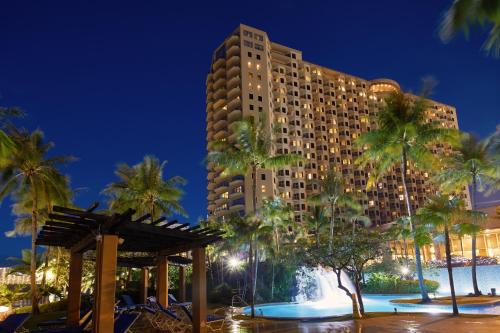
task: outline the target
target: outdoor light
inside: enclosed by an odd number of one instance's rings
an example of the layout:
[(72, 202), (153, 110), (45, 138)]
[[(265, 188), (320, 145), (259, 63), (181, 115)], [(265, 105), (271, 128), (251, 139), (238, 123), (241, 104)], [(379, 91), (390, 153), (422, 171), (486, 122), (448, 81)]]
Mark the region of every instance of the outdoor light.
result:
[(10, 310), (10, 308), (6, 306), (0, 306), (0, 313), (2, 313), (6, 312)]
[(242, 262), (239, 258), (235, 257), (230, 257), (228, 260), (228, 265), (230, 270), (234, 271), (239, 269), (241, 267), (242, 263)]
[(409, 272), (409, 271), (408, 267), (404, 266), (402, 267), (401, 268), (401, 272), (403, 275), (407, 275)]

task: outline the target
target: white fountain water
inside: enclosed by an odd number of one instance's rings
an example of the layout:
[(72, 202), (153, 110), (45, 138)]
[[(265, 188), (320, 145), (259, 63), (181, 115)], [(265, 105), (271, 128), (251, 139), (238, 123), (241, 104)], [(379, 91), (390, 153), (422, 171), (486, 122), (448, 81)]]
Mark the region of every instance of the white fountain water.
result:
[[(352, 304), (351, 299), (346, 295), (345, 291), (339, 288), (337, 276), (331, 269), (322, 267), (310, 268), (302, 267), (297, 271), (296, 280), (297, 278), (298, 293), (294, 300), (298, 303), (314, 303), (318, 306), (341, 307)], [(344, 272), (341, 273), (341, 280), (342, 284), (352, 293), (356, 292), (354, 286), (347, 274)]]

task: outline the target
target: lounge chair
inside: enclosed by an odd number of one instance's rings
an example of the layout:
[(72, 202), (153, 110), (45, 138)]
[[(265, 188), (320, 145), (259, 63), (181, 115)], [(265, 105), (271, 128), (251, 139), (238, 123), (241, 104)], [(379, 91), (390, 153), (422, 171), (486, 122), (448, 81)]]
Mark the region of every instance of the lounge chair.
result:
[(85, 316), (81, 318), (77, 327), (67, 327), (65, 322), (61, 325), (59, 325), (63, 327), (40, 327), (36, 330), (31, 331), (29, 332), (44, 333), (72, 333), (91, 332), (92, 312), (93, 311), (89, 311)]
[[(50, 320), (38, 323), (37, 326), (40, 329), (44, 329), (62, 327), (66, 326), (67, 321), (67, 317), (63, 316), (53, 320)], [(90, 316), (92, 310), (89, 310), (87, 313), (83, 313), (83, 311), (80, 311), (80, 315), (82, 319), (81, 318), (80, 322)]]
[(123, 301), (126, 304), (123, 306), (118, 306), (118, 310), (132, 310), (141, 308), (145, 304), (139, 304), (135, 303), (130, 295), (124, 294), (121, 297)]
[(119, 315), (117, 319), (115, 319), (114, 326), (114, 333), (125, 333), (129, 331), (129, 330), (140, 315), (140, 313), (123, 313)]
[[(192, 321), (193, 319), (190, 305), (178, 304), (173, 304), (172, 307), (176, 315), (181, 322), (186, 325), (192, 326)], [(208, 332), (220, 332), (224, 328), (226, 317), (217, 315), (208, 315), (206, 320)], [(216, 312), (223, 309), (222, 308), (214, 311)]]
[(21, 327), (26, 321), (29, 317), (31, 313), (23, 313), (19, 314), (12, 314), (7, 317), (4, 321), (0, 322), (0, 332), (3, 333), (13, 333)]

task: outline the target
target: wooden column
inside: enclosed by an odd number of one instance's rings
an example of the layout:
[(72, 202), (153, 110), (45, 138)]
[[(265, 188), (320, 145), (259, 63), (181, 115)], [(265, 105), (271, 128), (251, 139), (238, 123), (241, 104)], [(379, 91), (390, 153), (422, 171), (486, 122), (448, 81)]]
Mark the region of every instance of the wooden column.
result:
[(69, 273), (69, 277), (67, 314), (67, 325), (71, 327), (75, 327), (79, 325), (80, 317), (81, 293), (82, 270), (83, 260), (83, 253), (71, 253), (70, 262)]
[(146, 266), (141, 269), (140, 289), (140, 303), (145, 304), (147, 300), (148, 295), (149, 279), (149, 270)]
[(93, 333), (110, 333), (114, 332), (114, 318), (115, 300), (116, 278), (117, 254), (118, 236), (114, 235), (103, 235), (101, 240), (97, 242), (96, 255), (96, 266), (93, 315)]
[(193, 270), (192, 281), (192, 309), (193, 333), (206, 333), (207, 331), (206, 321), (207, 313), (207, 300), (206, 277), (205, 248), (197, 248), (192, 251)]
[(166, 256), (159, 256), (157, 260), (157, 288), (156, 292), (157, 296), (157, 301), (165, 307), (168, 307), (168, 260)]
[(179, 301), (182, 302), (186, 302), (186, 267), (184, 266), (179, 266)]

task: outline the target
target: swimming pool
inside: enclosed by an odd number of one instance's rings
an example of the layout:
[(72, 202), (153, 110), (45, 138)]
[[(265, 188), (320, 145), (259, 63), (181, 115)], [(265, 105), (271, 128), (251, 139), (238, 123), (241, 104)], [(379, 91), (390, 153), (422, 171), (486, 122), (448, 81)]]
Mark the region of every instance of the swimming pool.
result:
[[(337, 306), (332, 306), (332, 302), (313, 302), (293, 303), (272, 303), (255, 305), (255, 315), (259, 317), (285, 319), (314, 319), (334, 317), (352, 314), (352, 306), (345, 304)], [(421, 295), (365, 295), (363, 299), (366, 312), (394, 312), (395, 307), (399, 312), (450, 313), (452, 310), (450, 305), (437, 305), (429, 304), (423, 305), (415, 304), (394, 304), (389, 301), (402, 298), (416, 298)], [(500, 305), (487, 305), (483, 306), (459, 306), (460, 313), (479, 314), (495, 314), (500, 315)], [(243, 314), (250, 314), (250, 307), (243, 308)]]

